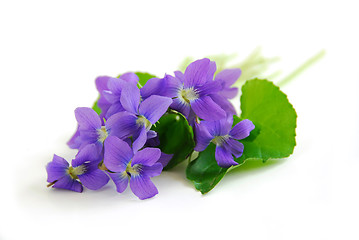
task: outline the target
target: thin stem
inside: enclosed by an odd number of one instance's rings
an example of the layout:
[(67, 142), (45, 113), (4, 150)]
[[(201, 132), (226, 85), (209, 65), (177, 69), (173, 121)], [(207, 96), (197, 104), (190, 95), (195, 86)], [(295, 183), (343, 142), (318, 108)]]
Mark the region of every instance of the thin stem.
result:
[(323, 50), (321, 51), (311, 58), (309, 59), (299, 67), (287, 76), (277, 83), (278, 86), (282, 87), (288, 83), (303, 72), (304, 71), (322, 58), (323, 58), (325, 54), (325, 50)]
[(57, 180), (53, 182), (52, 182), (47, 185), (47, 187), (51, 187), (53, 185), (57, 182)]

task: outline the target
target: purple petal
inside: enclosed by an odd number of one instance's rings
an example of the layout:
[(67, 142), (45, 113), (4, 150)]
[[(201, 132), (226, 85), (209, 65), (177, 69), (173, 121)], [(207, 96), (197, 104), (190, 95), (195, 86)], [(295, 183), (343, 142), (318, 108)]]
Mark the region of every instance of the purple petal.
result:
[(113, 181), (115, 183), (117, 192), (121, 193), (127, 188), (128, 184), (128, 176), (126, 172), (121, 172), (119, 173), (108, 173), (110, 177)]
[(137, 131), (138, 127), (136, 124), (137, 117), (133, 114), (128, 112), (121, 112), (113, 115), (107, 120), (106, 125), (106, 129), (108, 130), (109, 136), (115, 136), (121, 139), (124, 139), (131, 136)]
[(121, 104), (120, 102), (116, 102), (112, 104), (109, 108), (105, 116), (106, 116), (107, 120), (108, 119), (113, 115), (120, 112), (124, 112), (125, 110)]
[(69, 165), (69, 164), (65, 159), (54, 154), (53, 159), (52, 161), (47, 164), (46, 169), (48, 175), (47, 180), (50, 183), (60, 179), (66, 175), (67, 175), (66, 170), (68, 169)]
[(184, 76), (184, 86), (185, 88), (192, 87), (199, 85), (203, 85), (207, 80), (210, 69), (210, 60), (206, 58), (203, 59), (195, 61), (188, 65), (188, 66), (185, 71)]
[(101, 152), (99, 152), (99, 148), (94, 144), (90, 144), (88, 145), (87, 145), (80, 150), (76, 156), (75, 159), (72, 160), (72, 166), (75, 167), (79, 166), (84, 163), (88, 161), (93, 162), (91, 161), (100, 162), (102, 159)]
[(108, 88), (110, 92), (108, 92), (112, 94), (112, 96), (109, 100), (109, 94), (107, 98), (107, 99), (113, 103), (114, 101), (118, 101), (121, 94), (122, 90), (127, 83), (127, 82), (122, 79), (116, 78), (110, 78), (108, 82)]
[(183, 84), (184, 82), (184, 78), (185, 78), (183, 73), (180, 71), (175, 71), (174, 73), (176, 78)]
[(89, 165), (87, 170), (84, 174), (80, 175), (78, 175), (78, 177), (82, 184), (87, 188), (92, 190), (96, 190), (101, 188), (107, 184), (109, 180), (109, 178), (106, 174), (106, 173), (99, 169), (98, 168), (98, 164), (96, 163)]
[[(108, 85), (109, 79), (111, 79), (111, 77), (105, 76), (99, 76), (101, 77), (97, 77), (95, 81), (96, 87), (98, 91), (100, 94), (100, 99), (103, 98), (105, 97), (102, 95), (103, 91), (107, 91), (109, 90)], [(105, 99), (104, 99), (105, 101), (107, 100)]]
[(207, 82), (212, 81), (213, 81), (213, 78), (216, 71), (217, 70), (215, 61), (210, 61), (209, 68), (209, 70), (208, 70), (206, 78)]
[(150, 138), (151, 136), (150, 137), (148, 133), (152, 131), (149, 131), (147, 134), (147, 140), (145, 144), (146, 147), (156, 147), (160, 145), (160, 143), (158, 135), (156, 137)]
[(75, 116), (77, 121), (79, 125), (79, 129), (80, 131), (85, 130), (94, 130), (100, 128), (101, 128), (102, 123), (101, 120), (98, 115), (93, 109), (85, 107), (80, 107), (75, 109)]
[(96, 78), (95, 82), (97, 90), (101, 93), (102, 91), (107, 90), (108, 90), (108, 82), (111, 77), (107, 76), (100, 76)]
[(208, 132), (208, 130), (204, 124), (199, 124), (195, 123), (194, 126), (194, 130), (196, 142), (196, 146), (195, 146), (194, 150), (200, 152), (206, 149), (209, 144), (214, 137)]
[(163, 167), (164, 166), (160, 163), (158, 162), (150, 166), (142, 166), (141, 170), (141, 174), (146, 176), (151, 177), (157, 176), (161, 174)]
[(152, 95), (157, 95), (161, 96), (172, 97), (170, 98), (177, 96), (178, 90), (182, 84), (178, 79), (173, 77), (169, 75), (165, 75), (165, 77), (161, 79), (157, 78), (153, 78), (148, 80), (148, 81), (140, 90), (142, 99), (146, 99)]
[(128, 83), (123, 89), (121, 93), (121, 100), (120, 100), (122, 105), (125, 110), (132, 113), (137, 114), (140, 101), (140, 91), (136, 85)]
[(171, 104), (172, 103), (172, 99), (170, 98), (161, 96), (153, 95), (148, 98), (141, 103), (139, 109), (139, 114), (145, 116), (147, 120), (154, 124), (158, 121), (167, 110)]
[(67, 144), (71, 149), (77, 149), (81, 146), (80, 133), (79, 128), (77, 125), (77, 129), (76, 131), (69, 141), (68, 140)]
[(155, 78), (150, 78), (146, 83), (140, 90), (140, 94), (143, 100), (151, 96), (152, 95), (158, 95), (163, 96), (164, 88), (162, 87), (164, 83), (163, 79)]
[(255, 128), (254, 124), (250, 121), (251, 120), (245, 119), (236, 124), (232, 129), (229, 134), (234, 138), (239, 140), (242, 139), (243, 139), (249, 136), (251, 131)]
[(215, 157), (217, 162), (220, 167), (227, 168), (233, 165), (238, 165), (238, 163), (233, 160), (233, 157), (230, 151), (220, 146), (217, 146), (216, 149), (215, 153)]
[(173, 101), (171, 105), (170, 104), (170, 108), (177, 111), (181, 113), (186, 117), (188, 117), (190, 110), (190, 106), (186, 104), (181, 102), (178, 98), (174, 99), (173, 100)]
[(102, 96), (103, 94), (105, 100), (111, 104), (112, 104), (117, 101), (119, 101), (120, 95), (121, 94), (117, 95), (113, 93), (114, 92), (108, 90), (104, 90), (102, 93)]
[(122, 140), (130, 146), (132, 146), (132, 139), (130, 138), (126, 138)]
[(158, 161), (157, 162), (162, 164), (163, 168), (167, 166), (168, 162), (169, 163), (172, 158), (174, 154), (166, 154), (162, 152), (161, 151), (161, 155)]
[(177, 96), (178, 94), (179, 88), (180, 90), (183, 86), (183, 82), (179, 79), (176, 77), (171, 76), (166, 74), (163, 80), (164, 81), (164, 85), (162, 86), (165, 90), (165, 94), (163, 96), (171, 97), (172, 98)]
[(65, 176), (57, 181), (52, 187), (55, 188), (65, 189), (81, 193), (83, 191), (83, 187), (77, 180), (73, 179), (68, 175)]
[(222, 81), (224, 82), (224, 86), (229, 87), (231, 86), (237, 81), (241, 74), (241, 69), (237, 68), (239, 69), (227, 69), (223, 70), (216, 75), (215, 80), (216, 81)]
[(216, 93), (221, 90), (221, 86), (220, 82), (214, 81), (208, 81), (208, 82), (204, 84), (204, 85), (197, 88), (197, 92), (198, 91), (200, 96), (205, 96), (207, 95)]
[(197, 117), (192, 108), (191, 108), (188, 116), (187, 119), (188, 122), (191, 127), (195, 127), (194, 126), (196, 123), (196, 119)]
[(118, 78), (125, 80), (125, 81), (130, 83), (137, 84), (137, 83), (139, 80), (138, 76), (134, 73), (132, 72), (128, 72), (123, 74)]
[(142, 128), (138, 129), (134, 136), (134, 139), (136, 139), (133, 143), (132, 148), (133, 146), (133, 152), (136, 152), (143, 147), (147, 140), (147, 131), (145, 127), (143, 126)]
[(138, 198), (142, 200), (153, 197), (154, 196), (159, 193), (157, 189), (148, 176), (136, 175), (138, 176), (135, 176), (131, 177), (130, 182), (130, 187), (132, 191)]
[(155, 131), (151, 130), (150, 129), (147, 133), (147, 139), (151, 139), (157, 137), (157, 133)]
[(79, 149), (78, 150), (80, 151), (88, 145), (93, 144), (96, 146), (97, 150), (97, 152), (101, 154), (102, 156), (103, 144), (103, 143), (99, 141), (93, 142), (87, 142), (83, 141)]
[(100, 96), (97, 103), (98, 106), (101, 110), (100, 118), (102, 119), (106, 114), (107, 111), (111, 105), (111, 103), (106, 99), (104, 95), (104, 91), (108, 91), (109, 90), (108, 86), (108, 82), (110, 78), (111, 77), (105, 76), (101, 76), (97, 78), (96, 77), (95, 84), (96, 82), (96, 87), (100, 94)]
[(94, 130), (84, 130), (80, 131), (80, 139), (81, 145), (79, 149), (80, 149), (87, 145), (88, 144), (92, 144), (101, 143), (97, 141), (99, 136), (98, 133), (96, 129), (92, 129)]
[(228, 99), (231, 99), (237, 96), (238, 92), (238, 88), (225, 88), (221, 91), (217, 93)]
[(220, 120), (214, 121), (204, 121), (200, 123), (204, 126), (205, 126), (209, 133), (213, 136), (224, 136), (228, 134), (229, 134), (230, 131), (232, 126), (233, 121), (233, 117), (231, 116), (229, 116)]
[(128, 164), (133, 156), (133, 153), (131, 149), (127, 143), (120, 139), (114, 136), (111, 136), (107, 138), (105, 142), (104, 161), (105, 166), (110, 170), (114, 172), (121, 172), (125, 171)]
[(224, 143), (223, 147), (224, 147), (229, 151), (237, 158), (238, 158), (243, 155), (244, 145), (238, 141), (231, 138)]
[(107, 110), (106, 108), (104, 112), (101, 108), (101, 112), (99, 116), (101, 120), (101, 124), (104, 125), (106, 119), (107, 119), (106, 115), (108, 110), (108, 107)]
[(218, 94), (214, 94), (210, 95), (210, 96), (214, 102), (218, 104), (227, 114), (228, 115), (236, 115), (236, 111), (234, 107), (230, 101), (219, 93)]
[(145, 148), (142, 150), (137, 152), (134, 156), (131, 163), (131, 166), (134, 166), (135, 164), (139, 164), (147, 166), (151, 166), (158, 161), (161, 155), (161, 153), (160, 149), (156, 148)]
[(217, 104), (213, 101), (211, 97), (207, 96), (205, 96), (191, 102), (191, 106), (193, 110), (196, 114), (199, 117), (205, 120), (212, 121), (222, 119), (226, 117), (226, 112)]

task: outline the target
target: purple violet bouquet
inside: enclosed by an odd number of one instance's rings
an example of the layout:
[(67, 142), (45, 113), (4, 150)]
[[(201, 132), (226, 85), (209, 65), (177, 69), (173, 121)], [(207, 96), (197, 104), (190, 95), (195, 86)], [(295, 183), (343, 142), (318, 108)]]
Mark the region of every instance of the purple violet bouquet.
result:
[(216, 63), (207, 58), (189, 63), (184, 72), (175, 71), (173, 75), (165, 75), (162, 79), (146, 73), (125, 73), (116, 78), (105, 76), (98, 77), (95, 82), (100, 95), (93, 108), (81, 107), (75, 109), (75, 115), (78, 125), (77, 131), (68, 142), (68, 146), (73, 149), (78, 149), (78, 153), (71, 162), (71, 166), (65, 159), (55, 155), (52, 160), (46, 167), (50, 187), (82, 192), (84, 187), (94, 191), (106, 185), (110, 180), (114, 182), (117, 192), (122, 193), (128, 186), (139, 199), (148, 199), (159, 193), (151, 178), (160, 175), (163, 170), (168, 170), (188, 159), (186, 177), (194, 183), (195, 188), (204, 194), (213, 189), (226, 173), (238, 167), (248, 159), (261, 159), (265, 161), (271, 158), (284, 158), (292, 154), (295, 144), (296, 112), (283, 92), (270, 81), (255, 79), (246, 81), (242, 88), (240, 116), (236, 111), (230, 100), (238, 95), (238, 88), (233, 87), (243, 72), (238, 68), (221, 70), (217, 73)]

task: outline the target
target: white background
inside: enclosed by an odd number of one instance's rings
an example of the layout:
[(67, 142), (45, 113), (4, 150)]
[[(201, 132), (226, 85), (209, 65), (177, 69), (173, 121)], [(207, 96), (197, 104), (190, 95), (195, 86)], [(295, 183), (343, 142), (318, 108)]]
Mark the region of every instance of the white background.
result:
[[(358, 6), (352, 1), (206, 1), (0, 1), (0, 97), (1, 109), (0, 240), (35, 239), (283, 239), (358, 239), (359, 197), (358, 191), (359, 169), (357, 149), (358, 145), (358, 93), (359, 87), (358, 52)], [(146, 71), (159, 75), (173, 72), (186, 56), (198, 58), (219, 53), (237, 53), (242, 59), (258, 46), (262, 46), (265, 57), (281, 56), (282, 61), (273, 67), (273, 71), (280, 69), (285, 75), (321, 49), (327, 52), (326, 57), (282, 89), (298, 112), (297, 145), (294, 154), (287, 159), (270, 161), (264, 165), (254, 161), (227, 175), (212, 192), (203, 196), (185, 179), (184, 164), (153, 179), (160, 193), (152, 199), (140, 202), (129, 190), (122, 194), (117, 193), (112, 183), (99, 191), (86, 190), (81, 194), (47, 188), (45, 166), (55, 153), (70, 160), (76, 153), (65, 145), (77, 125), (72, 111), (79, 106), (91, 106), (97, 95), (93, 79), (100, 75), (115, 76), (126, 71)]]

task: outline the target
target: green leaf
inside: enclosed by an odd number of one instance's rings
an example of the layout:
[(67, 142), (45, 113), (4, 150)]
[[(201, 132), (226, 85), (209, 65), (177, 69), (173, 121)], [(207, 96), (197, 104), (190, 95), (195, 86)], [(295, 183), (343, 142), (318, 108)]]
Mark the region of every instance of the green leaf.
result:
[(160, 119), (152, 129), (157, 132), (160, 140), (160, 147), (161, 151), (167, 154), (174, 154), (174, 155), (169, 163), (165, 168), (165, 170), (169, 169), (175, 166), (186, 159), (193, 151), (195, 144), (193, 137), (193, 130), (189, 125), (186, 119), (182, 114), (178, 113), (168, 113), (163, 116)]
[(92, 108), (99, 116), (101, 113), (101, 109), (99, 108), (97, 102), (98, 104), (98, 98), (93, 105)]
[(135, 72), (135, 73), (139, 78), (139, 82), (140, 88), (144, 86), (147, 82), (148, 80), (152, 78), (156, 78), (156, 76), (148, 73), (139, 72)]
[(249, 81), (242, 87), (241, 106), (242, 113), (241, 116), (242, 119), (249, 119), (254, 123), (255, 128), (249, 137), (240, 141), (244, 144), (244, 151), (242, 159), (255, 158), (262, 159), (264, 162), (270, 158), (282, 158), (287, 157), (292, 154), (296, 143), (295, 138), (296, 120), (297, 116), (293, 107), (289, 102), (286, 95), (276, 86), (271, 81), (255, 79)]
[(195, 188), (203, 194), (208, 192), (215, 187), (215, 186), (224, 176), (228, 170), (228, 168), (223, 168), (219, 167), (215, 159), (215, 149), (216, 147), (212, 142), (204, 151), (199, 153), (199, 155), (197, 159), (189, 163), (186, 170), (186, 175), (189, 180), (193, 181)]
[(210, 142), (210, 145), (203, 151), (199, 153), (198, 158), (188, 164), (186, 171), (186, 175), (189, 180), (193, 181), (195, 188), (203, 194), (207, 193), (214, 188), (217, 184), (225, 175), (229, 171), (243, 164), (244, 160), (243, 158), (235, 158), (234, 160), (240, 164), (227, 168), (219, 167), (215, 158), (215, 153), (216, 145)]
[(293, 107), (289, 102), (286, 95), (276, 86), (271, 81), (254, 79), (249, 81), (242, 87), (241, 106), (242, 113), (241, 118), (234, 116), (233, 126), (244, 119), (249, 119), (254, 123), (255, 129), (251, 132), (250, 136), (240, 141), (244, 144), (244, 151), (243, 156), (234, 160), (240, 164), (227, 169), (219, 167), (215, 159), (215, 145), (211, 144), (205, 151), (199, 153), (199, 157), (189, 164), (186, 171), (187, 178), (193, 182), (195, 186), (202, 194), (206, 193), (215, 187), (228, 171), (240, 166), (248, 159), (253, 158), (262, 159), (264, 162), (270, 158), (281, 158), (288, 157), (293, 151), (295, 144), (296, 113)]

